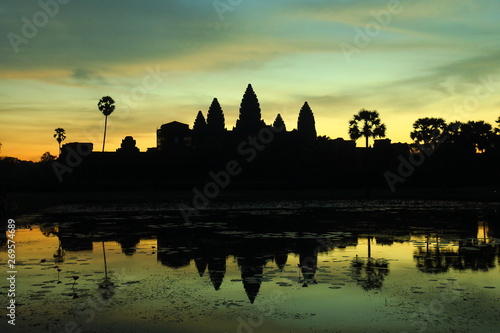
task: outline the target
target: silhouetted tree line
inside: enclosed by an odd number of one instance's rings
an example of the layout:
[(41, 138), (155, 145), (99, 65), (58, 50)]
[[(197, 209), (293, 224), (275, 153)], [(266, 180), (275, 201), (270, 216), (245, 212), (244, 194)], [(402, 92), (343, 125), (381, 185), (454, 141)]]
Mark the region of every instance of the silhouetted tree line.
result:
[[(0, 160), (1, 181), (12, 187), (22, 185), (38, 187), (49, 186), (60, 188), (105, 186), (103, 188), (175, 188), (190, 189), (213, 180), (213, 175), (226, 170), (229, 161), (235, 161), (239, 173), (230, 178), (227, 186), (236, 189), (285, 189), (315, 188), (360, 189), (369, 194), (372, 189), (387, 189), (387, 180), (384, 176), (385, 171), (399, 172), (400, 188), (476, 186), (498, 186), (500, 181), (499, 165), (500, 159), (500, 116), (496, 128), (483, 121), (456, 122), (448, 123), (442, 118), (421, 118), (415, 121), (411, 135), (413, 142), (393, 144), (386, 138), (386, 127), (377, 111), (362, 109), (349, 121), (348, 133), (351, 140), (334, 139), (324, 136), (317, 136), (313, 111), (307, 101), (300, 109), (296, 129), (289, 130), (279, 113), (271, 125), (266, 124), (262, 118), (260, 105), (256, 94), (249, 83), (241, 101), (238, 120), (232, 130), (227, 130), (223, 108), (216, 97), (212, 100), (205, 117), (202, 111), (197, 112), (192, 130), (188, 125), (176, 122), (165, 124), (158, 131), (158, 147), (143, 153), (139, 152), (132, 137), (126, 137), (116, 152), (93, 153), (74, 164), (60, 182), (48, 166), (53, 157), (46, 153), (39, 164), (25, 163), (6, 158)], [(113, 99), (106, 95), (99, 103), (99, 108), (106, 117), (114, 110)], [(65, 139), (65, 129), (58, 128), (54, 136), (59, 144)], [(366, 148), (356, 148), (355, 140), (364, 138)], [(61, 154), (57, 163), (68, 163), (66, 154)]]
[(436, 143), (436, 138), (441, 138), (448, 148), (463, 149), (465, 153), (483, 153), (489, 150), (498, 150), (500, 141), (500, 117), (497, 121), (499, 128), (494, 129), (492, 125), (483, 121), (454, 122), (447, 124), (445, 120), (441, 118), (419, 118), (413, 125), (414, 130), (412, 131), (410, 136), (414, 141), (414, 146), (417, 150), (423, 147), (430, 149), (437, 148)]

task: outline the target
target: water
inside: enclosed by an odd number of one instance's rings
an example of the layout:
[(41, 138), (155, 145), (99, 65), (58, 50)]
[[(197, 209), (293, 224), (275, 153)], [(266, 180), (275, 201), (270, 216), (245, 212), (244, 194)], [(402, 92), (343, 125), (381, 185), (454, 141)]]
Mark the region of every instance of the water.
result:
[[(498, 204), (438, 202), (302, 202), (220, 203), (210, 209), (193, 214), (188, 222), (170, 205), (60, 206), (40, 213), (18, 217), (16, 239), (16, 330), (2, 320), (2, 331), (35, 332), (223, 332), (496, 332), (500, 316), (500, 268), (498, 224)], [(7, 283), (3, 282), (2, 299), (6, 299)], [(7, 261), (1, 260), (1, 269), (7, 271)], [(8, 257), (5, 245), (1, 256)]]

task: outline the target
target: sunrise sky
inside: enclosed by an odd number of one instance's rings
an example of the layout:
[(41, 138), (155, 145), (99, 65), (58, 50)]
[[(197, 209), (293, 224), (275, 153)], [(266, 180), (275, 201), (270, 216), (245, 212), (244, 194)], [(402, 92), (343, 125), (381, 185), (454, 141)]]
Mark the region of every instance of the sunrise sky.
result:
[(67, 134), (66, 142), (93, 142), (97, 150), (101, 146), (104, 117), (96, 107), (101, 96), (109, 95), (116, 100), (116, 110), (108, 119), (107, 151), (115, 151), (125, 136), (132, 134), (141, 150), (156, 146), (156, 130), (161, 124), (175, 120), (192, 125), (199, 109), (206, 113), (213, 98), (217, 97), (223, 108), (228, 130), (235, 125), (242, 95), (248, 83), (252, 84), (261, 104), (263, 118), (269, 125), (280, 112), (289, 130), (296, 128), (298, 113), (304, 101), (308, 101), (314, 113), (318, 135), (347, 138), (348, 121), (362, 108), (379, 111), (382, 120), (387, 126), (387, 137), (394, 142), (408, 142), (413, 123), (417, 118), (431, 116), (454, 120), (484, 120), (492, 124), (500, 115), (500, 2), (496, 0), (403, 0), (399, 1), (359, 0), (141, 0), (49, 0), (33, 1), (3, 0), (0, 4), (0, 131), (1, 155), (37, 161), (46, 150), (57, 155), (57, 143), (53, 137), (55, 128), (63, 127)]

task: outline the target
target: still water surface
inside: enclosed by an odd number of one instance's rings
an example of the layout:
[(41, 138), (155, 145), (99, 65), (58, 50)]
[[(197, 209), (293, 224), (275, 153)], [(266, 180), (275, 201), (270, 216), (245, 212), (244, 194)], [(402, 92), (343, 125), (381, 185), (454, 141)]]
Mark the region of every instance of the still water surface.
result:
[[(17, 317), (15, 330), (1, 322), (2, 331), (35, 332), (223, 332), (498, 332), (500, 314), (499, 205), (444, 202), (406, 202), (402, 203), (354, 202), (285, 202), (269, 204), (254, 203), (220, 205), (193, 215), (188, 223), (180, 218), (178, 211), (165, 206), (64, 206), (17, 218), (16, 248), (17, 264)], [(2, 281), (2, 300), (6, 294), (7, 283)], [(2, 259), (1, 269), (7, 271), (6, 261)], [(3, 245), (2, 252), (5, 259), (7, 249)]]

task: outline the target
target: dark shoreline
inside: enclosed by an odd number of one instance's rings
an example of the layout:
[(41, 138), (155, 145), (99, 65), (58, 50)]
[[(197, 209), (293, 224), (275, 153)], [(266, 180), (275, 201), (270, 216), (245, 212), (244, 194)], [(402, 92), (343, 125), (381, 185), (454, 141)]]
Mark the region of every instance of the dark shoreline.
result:
[[(377, 200), (385, 201), (398, 200), (444, 201), (448, 200), (468, 202), (483, 202), (500, 203), (500, 191), (488, 185), (488, 187), (401, 189), (393, 193), (386, 189), (374, 189), (370, 190), (360, 189), (335, 189), (331, 190), (317, 189), (282, 190), (221, 190), (218, 196), (209, 200), (210, 203), (251, 201), (304, 200)], [(91, 204), (114, 204), (167, 203), (184, 203), (192, 207), (195, 195), (192, 190), (126, 190), (94, 191), (88, 190), (86, 191), (47, 191), (13, 192), (7, 194), (7, 198), (13, 207), (8, 214), (16, 215), (40, 211), (59, 205), (76, 204), (82, 205)]]

